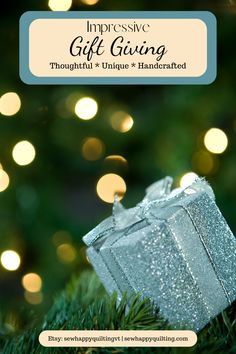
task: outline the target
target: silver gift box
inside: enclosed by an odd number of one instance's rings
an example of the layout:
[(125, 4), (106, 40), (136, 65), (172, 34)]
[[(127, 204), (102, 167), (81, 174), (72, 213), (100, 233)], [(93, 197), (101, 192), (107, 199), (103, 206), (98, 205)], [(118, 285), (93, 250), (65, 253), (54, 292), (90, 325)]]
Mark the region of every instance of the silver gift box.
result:
[(159, 309), (162, 316), (175, 328), (185, 328), (198, 331), (202, 328), (213, 318), (233, 302), (236, 297), (236, 240), (214, 201), (214, 194), (211, 188), (205, 180), (197, 178), (192, 185), (184, 189), (178, 188), (171, 191), (172, 178), (168, 177), (155, 183), (147, 189), (145, 199), (134, 208), (126, 209), (116, 200), (113, 206), (113, 215), (102, 222), (83, 238), (88, 247), (87, 254), (92, 264), (108, 293), (117, 292), (119, 300), (124, 292), (131, 294), (139, 293), (144, 297), (149, 298), (155, 307)]

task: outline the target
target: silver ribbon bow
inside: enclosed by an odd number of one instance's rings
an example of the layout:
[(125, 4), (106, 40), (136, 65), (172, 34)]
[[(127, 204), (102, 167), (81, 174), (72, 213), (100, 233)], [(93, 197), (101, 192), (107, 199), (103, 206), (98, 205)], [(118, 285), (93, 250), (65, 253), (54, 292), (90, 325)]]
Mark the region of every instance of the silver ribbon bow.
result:
[(119, 202), (117, 197), (115, 197), (113, 208), (112, 216), (106, 219), (86, 235), (82, 239), (88, 246), (92, 244), (101, 237), (106, 235), (113, 230), (116, 231), (120, 231), (130, 227), (146, 218), (149, 212), (154, 206), (159, 207), (164, 207), (173, 202), (181, 199), (189, 194), (200, 192), (206, 192), (211, 198), (215, 199), (214, 193), (211, 187), (204, 179), (197, 177), (192, 184), (184, 188), (176, 188), (171, 191), (171, 187), (173, 182), (173, 178), (168, 176), (163, 179), (156, 182), (149, 186), (146, 190), (146, 194), (143, 200), (134, 207), (133, 208), (125, 209), (121, 203)]

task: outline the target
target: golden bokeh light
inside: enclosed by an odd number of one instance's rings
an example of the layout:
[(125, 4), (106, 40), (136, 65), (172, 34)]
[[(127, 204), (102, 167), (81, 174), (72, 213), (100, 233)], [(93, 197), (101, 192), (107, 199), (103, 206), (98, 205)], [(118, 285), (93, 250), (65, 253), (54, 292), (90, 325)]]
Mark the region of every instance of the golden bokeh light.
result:
[(111, 117), (110, 122), (113, 129), (119, 132), (124, 133), (128, 132), (133, 126), (134, 122), (132, 117), (126, 112), (122, 111), (116, 111)]
[(97, 113), (98, 109), (98, 105), (94, 98), (88, 97), (84, 97), (80, 99), (79, 99), (76, 104), (75, 107), (75, 113), (80, 119), (85, 120), (89, 120), (93, 118), (94, 118)]
[(97, 4), (99, 0), (79, 0), (84, 4), (89, 5), (89, 6)]
[(25, 275), (24, 275), (22, 279), (22, 284), (25, 290), (32, 293), (35, 293), (40, 291), (42, 287), (42, 280), (40, 276), (38, 274), (34, 273), (29, 273)]
[(104, 161), (109, 167), (111, 169), (115, 168), (115, 169), (119, 168), (118, 169), (122, 168), (127, 169), (128, 167), (128, 163), (126, 159), (123, 156), (119, 155), (110, 155), (106, 157)]
[(66, 97), (66, 98), (64, 102), (65, 104), (66, 109), (70, 112), (74, 112), (75, 110), (75, 106), (79, 99), (80, 98), (83, 96), (81, 92), (79, 91), (75, 91), (71, 93)]
[(61, 244), (61, 245), (57, 247), (57, 255), (60, 261), (64, 263), (69, 263), (73, 262), (76, 258), (77, 254), (76, 249), (70, 244), (64, 243), (66, 244)]
[(49, 8), (53, 11), (65, 11), (69, 10), (72, 5), (72, 0), (49, 0), (48, 3)]
[(72, 240), (71, 234), (67, 231), (63, 230), (58, 230), (60, 231), (55, 232), (52, 237), (52, 241), (55, 246), (58, 246), (64, 243), (70, 243)]
[(201, 174), (204, 175), (211, 174), (209, 173), (215, 172), (218, 166), (217, 160), (216, 160), (215, 156), (210, 153), (209, 152), (204, 150), (200, 150), (195, 153), (192, 160), (194, 168), (195, 169)]
[(226, 135), (221, 129), (217, 128), (210, 128), (206, 133), (204, 139), (204, 144), (208, 151), (215, 154), (219, 154), (223, 153), (226, 149), (228, 145), (228, 139)]
[(10, 180), (8, 174), (2, 169), (0, 169), (0, 192), (2, 192), (7, 189), (8, 185), (9, 187)]
[(88, 137), (83, 141), (81, 151), (82, 149), (82, 155), (86, 160), (93, 161), (100, 159), (103, 156), (105, 148), (104, 144), (100, 139), (93, 137)]
[(34, 305), (38, 305), (42, 303), (43, 299), (43, 294), (41, 292), (37, 292), (33, 293), (34, 292), (25, 291), (24, 296), (26, 301), (30, 304)]
[(113, 203), (114, 201), (115, 195), (117, 195), (119, 201), (120, 200), (122, 199), (126, 191), (126, 186), (125, 182), (122, 177), (116, 174), (110, 173), (101, 177), (97, 183), (96, 190), (98, 195), (100, 199), (108, 203)]
[(0, 101), (0, 112), (2, 115), (9, 116), (15, 115), (20, 109), (21, 105), (21, 101), (19, 95), (14, 92), (8, 92), (1, 96)]
[(185, 188), (191, 185), (195, 180), (198, 176), (196, 173), (192, 172), (188, 172), (182, 176), (180, 180), (180, 186), (181, 188)]
[(113, 161), (118, 162), (123, 164), (127, 164), (127, 161), (123, 156), (119, 155), (110, 155), (106, 157), (105, 160), (108, 161)]
[(12, 151), (12, 156), (15, 162), (19, 165), (24, 166), (30, 164), (34, 159), (36, 154), (34, 146), (28, 141), (19, 141), (14, 147)]
[(17, 270), (19, 268), (21, 261), (20, 257), (18, 253), (12, 250), (5, 250), (1, 255), (1, 263), (2, 265), (6, 270), (13, 271)]

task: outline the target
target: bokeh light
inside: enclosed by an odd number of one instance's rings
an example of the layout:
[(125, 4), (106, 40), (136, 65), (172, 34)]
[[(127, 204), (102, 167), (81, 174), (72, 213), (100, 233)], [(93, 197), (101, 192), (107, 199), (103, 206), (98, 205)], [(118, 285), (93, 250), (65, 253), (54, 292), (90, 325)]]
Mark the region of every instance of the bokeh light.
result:
[(93, 161), (100, 159), (103, 156), (105, 149), (104, 143), (99, 139), (94, 137), (88, 137), (83, 141), (81, 151), (82, 149), (82, 155), (86, 160)]
[(104, 160), (107, 166), (110, 170), (117, 171), (115, 170), (119, 171), (121, 168), (127, 170), (128, 168), (128, 163), (126, 159), (123, 156), (119, 155), (108, 155), (110, 156), (106, 156)]
[(134, 122), (132, 117), (126, 112), (122, 111), (116, 111), (111, 117), (110, 122), (113, 129), (119, 132), (124, 133), (128, 132), (133, 126)]
[(75, 107), (75, 114), (80, 118), (84, 120), (89, 120), (93, 118), (94, 118), (97, 113), (98, 109), (98, 105), (94, 98), (88, 97), (84, 97), (80, 99), (79, 99), (76, 104)]
[(19, 318), (17, 314), (13, 312), (12, 313), (8, 313), (5, 318), (4, 325), (4, 326), (7, 330), (7, 331), (12, 333), (19, 329)]
[(36, 154), (34, 146), (28, 141), (19, 141), (14, 147), (12, 153), (13, 158), (15, 162), (19, 165), (24, 166), (30, 164), (34, 159)]
[(22, 279), (22, 284), (26, 291), (33, 293), (39, 292), (41, 290), (42, 286), (42, 280), (40, 276), (38, 274), (34, 273), (29, 273), (25, 275), (24, 275)]
[(41, 292), (37, 292), (33, 293), (34, 292), (25, 291), (24, 296), (26, 301), (30, 304), (34, 305), (38, 305), (42, 303), (43, 299), (43, 294)]
[(48, 3), (49, 8), (53, 11), (65, 11), (69, 10), (72, 5), (72, 0), (49, 0)]
[(80, 0), (83, 4), (90, 5), (90, 6), (93, 5), (97, 4), (99, 0)]
[(196, 173), (192, 172), (188, 172), (182, 176), (180, 180), (180, 186), (181, 188), (185, 188), (191, 185), (195, 180), (198, 176)]
[(212, 173), (216, 171), (218, 166), (218, 161), (217, 163), (216, 157), (207, 151), (203, 150), (200, 150), (195, 153), (192, 160), (194, 169), (198, 171), (199, 171), (200, 174), (205, 175)]
[(1, 263), (2, 265), (6, 270), (13, 271), (17, 270), (19, 268), (21, 261), (20, 257), (18, 253), (12, 250), (5, 250), (1, 255)]
[(228, 139), (226, 135), (221, 129), (217, 128), (211, 128), (211, 129), (207, 131), (204, 138), (204, 142), (206, 149), (212, 153), (219, 154), (223, 153), (226, 149), (228, 145)]
[(60, 230), (56, 232), (55, 232), (52, 237), (52, 241), (53, 243), (56, 247), (64, 243), (70, 243), (72, 240), (71, 234), (68, 231), (64, 230)]
[(1, 96), (0, 101), (0, 112), (2, 115), (9, 116), (15, 115), (20, 109), (21, 105), (21, 101), (19, 95), (14, 92), (8, 92)]
[(60, 261), (64, 263), (70, 263), (74, 261), (76, 259), (77, 253), (76, 249), (70, 244), (62, 244), (57, 247), (57, 255)]
[(117, 195), (119, 201), (120, 200), (122, 199), (126, 191), (126, 186), (125, 182), (122, 177), (116, 174), (110, 173), (101, 177), (97, 183), (96, 190), (98, 195), (100, 199), (108, 203), (113, 203), (115, 195)]
[(113, 161), (118, 162), (123, 164), (127, 164), (127, 161), (123, 156), (119, 155), (110, 155), (106, 157), (105, 160), (108, 161)]
[(10, 180), (8, 174), (2, 169), (0, 169), (0, 192), (2, 192), (7, 189), (7, 188), (9, 185)]

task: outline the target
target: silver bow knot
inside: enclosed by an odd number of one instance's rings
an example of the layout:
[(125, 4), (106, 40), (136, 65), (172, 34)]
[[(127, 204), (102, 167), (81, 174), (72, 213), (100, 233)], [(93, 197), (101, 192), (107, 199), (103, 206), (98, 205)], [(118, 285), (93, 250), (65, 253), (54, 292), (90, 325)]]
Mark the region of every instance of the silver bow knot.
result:
[(143, 200), (134, 207), (129, 209), (125, 209), (121, 203), (119, 202), (117, 197), (115, 197), (112, 216), (114, 229), (117, 231), (124, 229), (131, 226), (135, 223), (140, 221), (146, 218), (148, 214), (150, 209), (155, 206), (158, 207), (162, 207), (166, 206), (174, 200), (180, 199), (188, 194), (190, 194), (202, 191), (206, 192), (208, 195), (214, 199), (214, 193), (212, 189), (208, 183), (204, 179), (197, 177), (189, 186), (182, 188), (176, 188), (171, 191), (171, 188), (173, 181), (172, 177), (167, 176), (167, 177), (161, 180), (154, 183), (146, 189), (146, 194)]
[(153, 207), (160, 208), (166, 207), (174, 201), (180, 199), (188, 194), (196, 193), (202, 191), (206, 192), (210, 197), (214, 199), (214, 193), (211, 187), (204, 179), (197, 177), (191, 185), (183, 188), (176, 188), (171, 191), (173, 179), (168, 176), (163, 179), (156, 182), (149, 186), (146, 190), (146, 194), (143, 200), (134, 207), (133, 208), (125, 209), (123, 205), (119, 201), (117, 195), (115, 198), (113, 208), (112, 216), (106, 219), (86, 235), (85, 235), (83, 239), (86, 244), (90, 245), (113, 230), (117, 231), (121, 231), (130, 227), (140, 221), (147, 219), (149, 212)]

